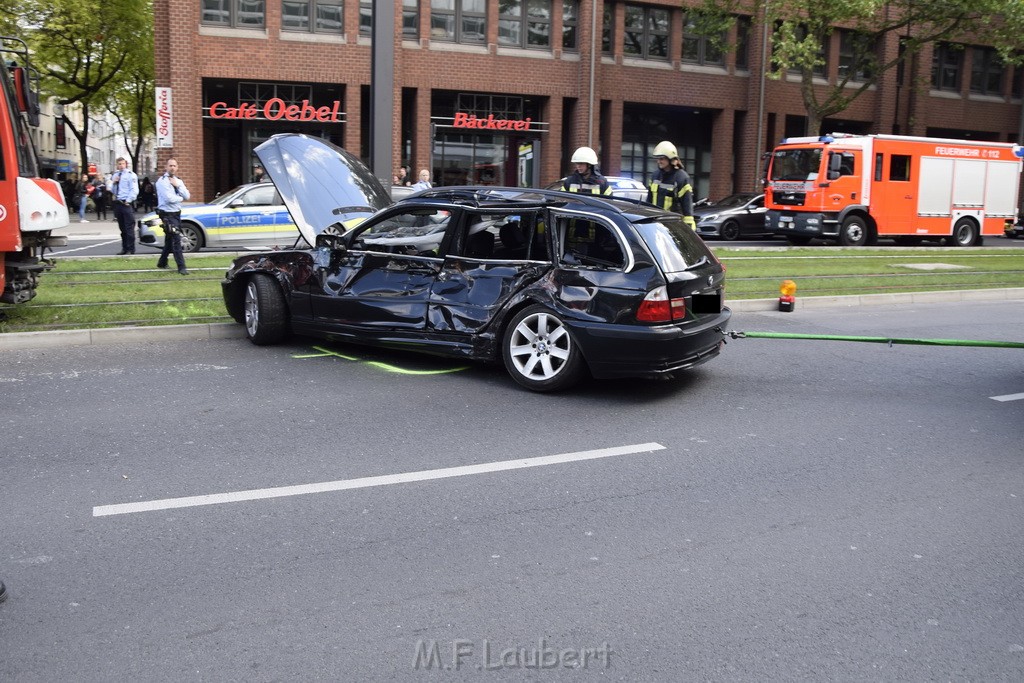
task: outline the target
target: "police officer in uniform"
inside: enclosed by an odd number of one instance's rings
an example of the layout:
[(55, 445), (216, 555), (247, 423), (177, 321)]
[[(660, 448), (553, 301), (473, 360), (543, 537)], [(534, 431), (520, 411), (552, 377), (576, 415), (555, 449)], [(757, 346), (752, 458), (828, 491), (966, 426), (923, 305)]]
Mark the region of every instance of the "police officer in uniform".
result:
[(607, 196), (613, 194), (607, 179), (597, 171), (598, 159), (595, 151), (589, 147), (579, 147), (573, 154), (571, 160), (576, 170), (563, 181), (562, 191)]
[(653, 155), (657, 162), (658, 168), (653, 174), (649, 187), (647, 201), (665, 210), (682, 214), (683, 221), (696, 231), (696, 225), (693, 215), (693, 195), (690, 177), (683, 168), (675, 146), (670, 141), (661, 141), (655, 148)]

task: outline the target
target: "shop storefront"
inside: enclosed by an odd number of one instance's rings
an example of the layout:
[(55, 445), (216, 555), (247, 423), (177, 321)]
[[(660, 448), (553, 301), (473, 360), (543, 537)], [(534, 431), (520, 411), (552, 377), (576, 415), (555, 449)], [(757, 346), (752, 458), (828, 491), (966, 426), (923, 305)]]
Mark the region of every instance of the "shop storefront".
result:
[(431, 99), (431, 170), (435, 185), (471, 185), (527, 187), (540, 185), (539, 160), (544, 136), (548, 129), (548, 123), (540, 121), (542, 100), (528, 97), (435, 91)]
[(287, 132), (303, 133), (325, 139), (339, 146), (343, 146), (345, 121), (344, 100), (345, 86), (336, 84), (282, 83), (206, 79), (203, 83), (203, 127), (206, 192), (211, 196), (253, 179), (253, 150), (272, 135)]

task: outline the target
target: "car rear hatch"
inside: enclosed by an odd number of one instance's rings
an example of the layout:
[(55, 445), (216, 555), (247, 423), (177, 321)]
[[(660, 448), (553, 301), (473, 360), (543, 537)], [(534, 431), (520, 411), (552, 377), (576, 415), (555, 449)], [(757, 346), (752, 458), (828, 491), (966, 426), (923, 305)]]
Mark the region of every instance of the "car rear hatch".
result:
[(706, 245), (680, 217), (664, 216), (633, 223), (653, 256), (665, 277), (669, 301), (685, 300), (686, 317), (715, 316), (720, 315), (724, 309), (724, 288), (725, 270), (723, 265)]
[(308, 244), (313, 245), (317, 234), (332, 226), (347, 229), (393, 203), (388, 192), (381, 183), (359, 159), (346, 151), (326, 141), (300, 134), (287, 133), (275, 135), (254, 149), (256, 154), (278, 189), (301, 234)]

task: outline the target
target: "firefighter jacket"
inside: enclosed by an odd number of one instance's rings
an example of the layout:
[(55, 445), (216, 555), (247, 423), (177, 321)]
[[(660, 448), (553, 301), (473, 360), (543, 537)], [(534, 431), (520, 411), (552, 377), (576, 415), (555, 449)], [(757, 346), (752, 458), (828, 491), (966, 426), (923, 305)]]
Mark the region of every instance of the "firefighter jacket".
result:
[(612, 193), (611, 187), (605, 177), (595, 171), (587, 176), (583, 176), (578, 172), (574, 172), (565, 179), (562, 187), (563, 191), (597, 195), (610, 196)]
[(693, 217), (693, 194), (690, 178), (686, 171), (680, 168), (663, 171), (659, 168), (654, 173), (649, 185), (648, 202), (653, 204), (665, 210), (682, 214), (684, 222), (695, 230), (696, 226)]

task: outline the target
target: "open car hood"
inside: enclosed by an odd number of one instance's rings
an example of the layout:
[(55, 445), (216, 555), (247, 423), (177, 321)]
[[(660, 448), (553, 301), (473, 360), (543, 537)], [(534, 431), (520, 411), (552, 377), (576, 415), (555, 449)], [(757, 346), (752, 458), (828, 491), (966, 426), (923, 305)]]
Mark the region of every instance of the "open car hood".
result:
[(316, 236), (330, 226), (340, 223), (346, 229), (351, 228), (377, 211), (393, 204), (388, 192), (381, 183), (357, 157), (329, 142), (302, 134), (287, 133), (274, 135), (254, 150), (282, 197), (301, 234), (309, 245), (314, 245)]

